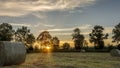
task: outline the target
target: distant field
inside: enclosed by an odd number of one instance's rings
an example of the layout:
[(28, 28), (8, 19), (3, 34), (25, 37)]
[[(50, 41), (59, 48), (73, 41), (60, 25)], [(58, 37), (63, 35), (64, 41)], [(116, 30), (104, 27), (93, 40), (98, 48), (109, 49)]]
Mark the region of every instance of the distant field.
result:
[(30, 53), (32, 54), (28, 54), (26, 58), (26, 62), (21, 65), (17, 65), (2, 67), (5, 68), (120, 68), (120, 57), (113, 57), (109, 55), (111, 54), (107, 53)]

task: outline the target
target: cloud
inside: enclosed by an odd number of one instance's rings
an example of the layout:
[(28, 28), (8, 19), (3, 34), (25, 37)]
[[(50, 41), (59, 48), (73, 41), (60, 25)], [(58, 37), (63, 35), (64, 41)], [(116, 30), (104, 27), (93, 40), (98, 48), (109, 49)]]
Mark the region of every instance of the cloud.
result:
[(111, 34), (114, 27), (112, 26), (110, 27), (105, 27), (105, 29), (104, 33), (107, 33)]
[(0, 15), (3, 16), (19, 16), (32, 13), (37, 11), (46, 12), (59, 10), (60, 11), (72, 10), (78, 7), (83, 7), (88, 6), (94, 3), (96, 0), (0, 0), (0, 8), (1, 6), (0, 11)]
[(34, 25), (34, 27), (39, 27), (41, 24), (41, 26), (50, 27), (54, 27), (55, 25), (46, 24), (42, 23), (37, 23), (39, 24)]
[[(59, 36), (64, 35), (62, 36), (67, 35), (68, 35), (72, 36), (72, 32), (63, 32), (65, 33), (61, 32), (62, 33), (58, 32), (60, 33), (51, 33), (51, 35), (56, 36), (61, 35)], [(86, 35), (87, 35), (91, 32), (81, 32), (81, 34)]]
[(24, 24), (12, 23), (8, 23), (11, 24), (13, 26), (22, 26), (31, 27), (31, 24)]
[[(49, 29), (48, 32), (49, 30), (52, 34), (53, 35), (72, 35), (72, 32), (70, 32), (74, 30), (72, 29), (79, 28), (80, 28), (81, 32), (81, 34), (85, 35), (89, 35), (87, 34), (91, 33), (93, 26), (91, 25), (85, 24), (87, 25), (83, 25), (78, 27), (69, 28), (57, 29)], [(102, 32), (106, 33), (111, 34), (114, 27), (105, 27), (105, 30)], [(43, 31), (43, 30), (42, 29), (42, 31)], [(64, 32), (63, 33), (63, 31), (64, 31)]]
[[(91, 32), (92, 26), (93, 25), (88, 24), (84, 24), (86, 25), (77, 26), (69, 28), (62, 28), (56, 29), (58, 28), (53, 29), (49, 29), (46, 31), (48, 31), (53, 35), (57, 36), (60, 35), (60, 36), (63, 35), (72, 35), (72, 31), (76, 28), (79, 28), (81, 30), (81, 34), (86, 35), (87, 35)], [(40, 32), (44, 31), (45, 30), (40, 30)]]
[[(66, 28), (56, 29), (58, 28), (54, 29), (48, 29), (47, 31), (55, 32), (64, 31), (71, 31), (75, 29), (76, 28), (83, 29), (81, 30), (85, 29), (89, 29), (92, 25), (86, 24), (87, 25), (77, 26), (70, 28)], [(45, 30), (40, 30), (43, 31)]]
[(72, 33), (66, 33), (68, 32), (64, 33), (52, 33), (51, 35), (55, 36), (58, 35), (56, 36), (61, 35), (72, 35)]
[(20, 26), (33, 27), (37, 27), (41, 26), (48, 27), (54, 27), (56, 25), (45, 24), (41, 23), (33, 24), (35, 25), (31, 24), (27, 24), (23, 23), (22, 24), (16, 23), (8, 23), (11, 24), (13, 26)]
[(41, 12), (35, 12), (31, 13), (31, 14), (40, 19), (44, 19), (48, 17), (47, 16), (45, 13)]
[(75, 10), (77, 11), (72, 10), (68, 12), (70, 13), (70, 14), (78, 12), (81, 13), (84, 11), (80, 10)]

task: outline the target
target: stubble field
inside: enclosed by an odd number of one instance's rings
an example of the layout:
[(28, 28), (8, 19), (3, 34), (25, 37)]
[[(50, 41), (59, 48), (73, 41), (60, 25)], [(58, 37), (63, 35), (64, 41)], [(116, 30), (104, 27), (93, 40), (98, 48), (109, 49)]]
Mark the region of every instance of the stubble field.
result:
[(120, 68), (120, 57), (113, 57), (108, 53), (78, 53), (80, 52), (76, 53), (72, 52), (68, 53), (63, 53), (64, 52), (60, 53), (33, 53), (27, 54), (25, 63), (24, 63), (20, 65), (16, 65), (10, 66), (0, 67), (3, 68)]

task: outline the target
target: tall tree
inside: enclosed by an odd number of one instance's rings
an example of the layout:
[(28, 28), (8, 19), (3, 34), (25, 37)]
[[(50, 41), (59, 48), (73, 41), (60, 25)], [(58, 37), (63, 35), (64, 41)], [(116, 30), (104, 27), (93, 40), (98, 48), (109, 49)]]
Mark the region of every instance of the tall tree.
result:
[(94, 28), (90, 34), (89, 33), (90, 39), (91, 44), (93, 41), (94, 43), (95, 49), (103, 49), (104, 45), (104, 43), (103, 39), (107, 39), (108, 38), (108, 34), (103, 34), (103, 32), (104, 28), (102, 26), (98, 25), (94, 26)]
[(33, 34), (31, 33), (30, 32), (27, 36), (26, 40), (27, 44), (33, 44), (35, 42), (35, 38)]
[(115, 26), (115, 27), (112, 31), (112, 33), (115, 35), (112, 37), (114, 42), (117, 42), (117, 44), (120, 44), (120, 22), (119, 24)]
[(35, 40), (35, 38), (33, 34), (31, 32), (30, 34), (30, 29), (26, 28), (28, 27), (22, 26), (22, 28), (18, 28), (15, 33), (15, 40), (21, 42), (22, 42), (27, 45), (30, 44), (31, 45)]
[(53, 45), (53, 49), (55, 49), (55, 50), (59, 48), (60, 39), (59, 41), (58, 37), (53, 37), (52, 40)]
[(45, 31), (41, 32), (37, 38), (37, 42), (38, 41), (42, 44), (39, 44), (43, 47), (50, 46), (52, 45), (52, 37), (48, 31)]
[(13, 39), (14, 31), (12, 27), (13, 26), (7, 23), (2, 23), (0, 26), (0, 41), (11, 41)]
[(81, 33), (80, 35), (80, 29), (78, 28), (76, 28), (72, 31), (75, 33), (72, 34), (74, 42), (75, 48), (76, 49), (81, 49), (83, 46), (84, 37)]

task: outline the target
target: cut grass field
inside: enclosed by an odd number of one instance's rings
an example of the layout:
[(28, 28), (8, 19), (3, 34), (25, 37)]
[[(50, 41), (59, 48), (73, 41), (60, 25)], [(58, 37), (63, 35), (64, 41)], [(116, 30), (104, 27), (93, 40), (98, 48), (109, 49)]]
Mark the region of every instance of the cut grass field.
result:
[(2, 68), (120, 68), (120, 57), (113, 57), (109, 55), (111, 54), (107, 53), (78, 53), (80, 52), (74, 53), (65, 53), (61, 52), (63, 53), (33, 53), (27, 54), (25, 63), (24, 63), (20, 65), (6, 66)]

